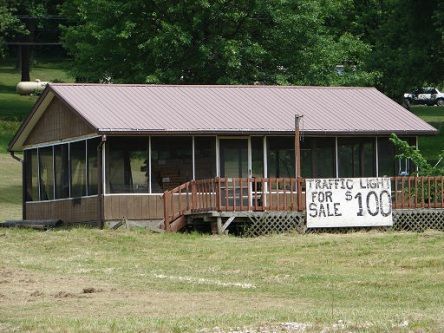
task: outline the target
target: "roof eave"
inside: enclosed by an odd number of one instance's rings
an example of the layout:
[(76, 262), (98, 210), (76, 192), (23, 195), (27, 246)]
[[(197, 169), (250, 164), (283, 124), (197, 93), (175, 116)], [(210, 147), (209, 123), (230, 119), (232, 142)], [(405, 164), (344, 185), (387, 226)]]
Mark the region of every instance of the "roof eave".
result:
[[(50, 89), (49, 85), (47, 85), (38, 99), (33, 106), (30, 113), (28, 115), (25, 119), (21, 124), (19, 128), (16, 132), (15, 134), (8, 144), (8, 149), (7, 147), (8, 152), (16, 152), (21, 150), (20, 147), (16, 147), (17, 142), (24, 130), (30, 122), (33, 117), (38, 109), (42, 104), (45, 99), (47, 98), (49, 93), (51, 89)], [(51, 100), (54, 96), (50, 96)]]
[[(45, 111), (48, 106), (52, 101), (56, 97), (68, 108), (73, 112), (80, 116), (91, 128), (93, 132), (96, 132), (96, 127), (92, 123), (76, 110), (56, 91), (51, 87), (51, 84), (48, 84), (34, 105), (31, 111), (22, 123), (14, 136), (9, 143), (7, 148), (8, 152), (15, 152), (22, 151), (27, 137), (31, 132), (33, 128)], [(29, 130), (27, 127), (34, 121), (34, 124)], [(19, 141), (23, 134), (27, 136)], [(35, 115), (38, 113), (37, 118), (34, 120)], [(43, 108), (39, 113), (41, 105)], [(27, 133), (23, 133), (26, 131), (27, 129)]]
[[(250, 135), (294, 135), (294, 130), (283, 130), (279, 131), (275, 130), (250, 130), (246, 129), (238, 130), (221, 129), (189, 130), (148, 129), (107, 129), (101, 128), (96, 132), (100, 135), (122, 135), (126, 136), (149, 135), (156, 135), (160, 136), (167, 135), (197, 135)], [(359, 135), (364, 136), (388, 136), (393, 133), (400, 136), (429, 136), (438, 134), (438, 130), (434, 129), (435, 130), (398, 130), (376, 131), (367, 131), (363, 130), (349, 131), (310, 130), (302, 130), (301, 135), (320, 136), (355, 136)]]

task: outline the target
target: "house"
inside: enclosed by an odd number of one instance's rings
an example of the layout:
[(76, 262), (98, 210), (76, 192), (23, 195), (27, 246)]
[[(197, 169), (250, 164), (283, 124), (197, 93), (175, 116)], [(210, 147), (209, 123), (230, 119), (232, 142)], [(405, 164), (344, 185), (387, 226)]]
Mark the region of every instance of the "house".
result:
[(49, 84), (9, 144), (11, 154), (24, 150), (23, 175), (23, 219), (60, 219), (69, 223), (96, 223), (102, 227), (104, 223), (123, 219), (160, 222), (164, 217), (163, 193), (192, 179), (233, 178), (286, 178), (295, 176), (295, 114), (302, 115), (300, 123), (300, 164), (302, 177), (352, 177), (393, 176), (405, 171), (410, 166), (395, 159), (395, 151), (388, 138), (392, 132), (416, 146), (418, 136), (436, 134), (436, 130), (374, 88), (330, 87), (143, 85), (93, 84)]

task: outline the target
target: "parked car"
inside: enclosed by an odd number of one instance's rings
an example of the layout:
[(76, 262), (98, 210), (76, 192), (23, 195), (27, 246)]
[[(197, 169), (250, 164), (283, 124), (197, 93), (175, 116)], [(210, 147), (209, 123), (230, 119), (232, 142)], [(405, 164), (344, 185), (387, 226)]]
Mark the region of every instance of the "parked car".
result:
[(410, 93), (404, 93), (404, 104), (407, 108), (411, 105), (427, 105), (431, 106), (433, 105), (444, 106), (444, 93), (435, 88), (431, 87), (427, 87), (423, 88), (418, 88), (414, 90)]

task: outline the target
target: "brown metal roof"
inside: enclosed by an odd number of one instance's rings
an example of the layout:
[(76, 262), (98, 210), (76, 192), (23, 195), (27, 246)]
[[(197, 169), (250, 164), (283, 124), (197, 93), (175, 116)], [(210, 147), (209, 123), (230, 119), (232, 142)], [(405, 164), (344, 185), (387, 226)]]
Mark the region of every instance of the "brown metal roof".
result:
[(400, 135), (413, 135), (436, 134), (437, 130), (396, 103), (374, 88), (329, 87), (259, 86), (135, 85), (99, 84), (49, 84), (29, 116), (24, 122), (9, 145), (9, 150), (14, 151), (22, 149), (24, 141), (44, 111), (46, 106), (52, 98), (57, 97), (64, 101), (72, 111), (77, 113), (95, 128), (98, 134), (132, 134), (136, 133), (159, 134), (290, 134), (294, 132), (294, 120), (295, 114), (303, 115), (301, 130), (306, 135), (387, 135), (394, 132)]
[(294, 131), (294, 114), (303, 114), (301, 130), (307, 134), (382, 134), (394, 132), (400, 134), (434, 134), (436, 130), (374, 88), (323, 87), (240, 86), (142, 85), (50, 84), (51, 89), (96, 128), (100, 132), (137, 132), (236, 133), (282, 133)]

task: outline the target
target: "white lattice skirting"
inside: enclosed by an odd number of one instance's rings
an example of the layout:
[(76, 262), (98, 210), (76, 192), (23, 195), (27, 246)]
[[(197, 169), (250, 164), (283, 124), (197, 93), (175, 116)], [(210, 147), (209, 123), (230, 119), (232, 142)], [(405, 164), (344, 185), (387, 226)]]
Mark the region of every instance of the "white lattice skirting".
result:
[(394, 224), (392, 229), (399, 231), (412, 231), (421, 232), (427, 229), (432, 229), (444, 231), (444, 209), (405, 209), (401, 210), (393, 210), (393, 216)]
[[(252, 213), (249, 217), (250, 223), (245, 230), (244, 235), (250, 237), (276, 233), (296, 232), (301, 233), (330, 232), (344, 232), (361, 229), (363, 228), (325, 228), (307, 229), (306, 224), (306, 218), (305, 213), (297, 212), (267, 212), (262, 214), (258, 214)], [(421, 232), (427, 229), (432, 229), (444, 231), (444, 209), (404, 209), (393, 211), (393, 221), (394, 223), (392, 228), (379, 228), (383, 230), (410, 231)]]

